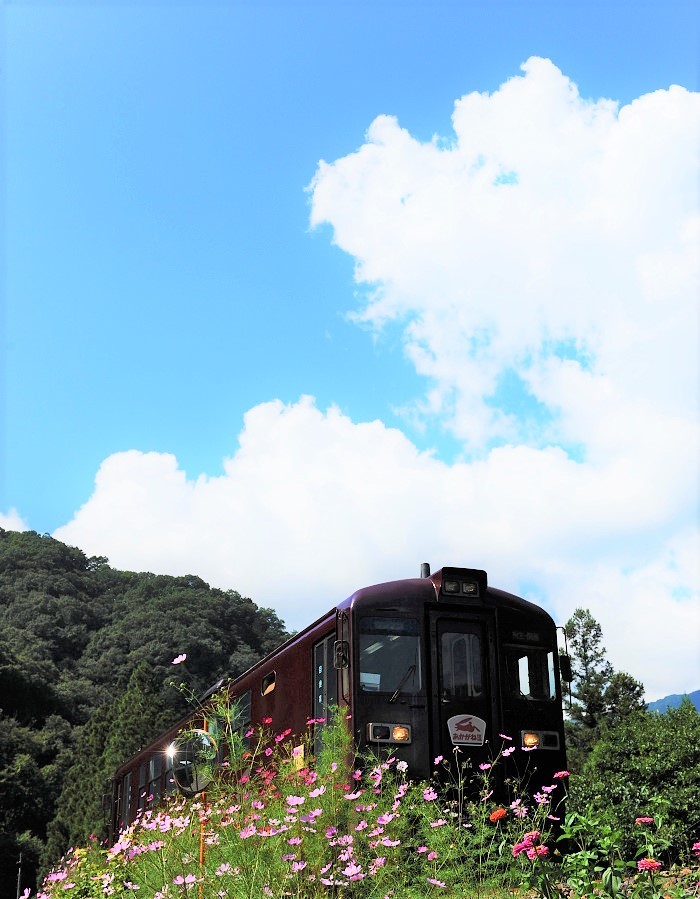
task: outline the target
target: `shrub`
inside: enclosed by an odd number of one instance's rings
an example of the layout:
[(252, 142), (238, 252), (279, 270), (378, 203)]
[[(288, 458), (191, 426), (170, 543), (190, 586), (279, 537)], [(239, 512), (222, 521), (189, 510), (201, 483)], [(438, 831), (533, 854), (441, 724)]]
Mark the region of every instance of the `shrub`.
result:
[(639, 713), (604, 731), (587, 762), (581, 778), (572, 785), (572, 808), (578, 812), (609, 816), (611, 823), (620, 833), (620, 849), (627, 857), (635, 852), (638, 835), (635, 819), (645, 816), (654, 817), (657, 823), (663, 822), (667, 846), (664, 850), (664, 861), (669, 862), (689, 855), (689, 836), (700, 832), (700, 714), (687, 699), (679, 708), (670, 708), (664, 713)]

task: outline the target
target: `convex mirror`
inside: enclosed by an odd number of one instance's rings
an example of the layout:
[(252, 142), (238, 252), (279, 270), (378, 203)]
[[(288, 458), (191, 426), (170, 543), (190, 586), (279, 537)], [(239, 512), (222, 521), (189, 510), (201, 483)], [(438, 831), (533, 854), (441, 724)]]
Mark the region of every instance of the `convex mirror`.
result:
[(172, 776), (179, 790), (184, 796), (191, 797), (205, 790), (213, 780), (218, 754), (217, 745), (213, 737), (204, 730), (194, 730), (183, 733), (175, 739), (168, 749), (168, 753), (172, 760)]

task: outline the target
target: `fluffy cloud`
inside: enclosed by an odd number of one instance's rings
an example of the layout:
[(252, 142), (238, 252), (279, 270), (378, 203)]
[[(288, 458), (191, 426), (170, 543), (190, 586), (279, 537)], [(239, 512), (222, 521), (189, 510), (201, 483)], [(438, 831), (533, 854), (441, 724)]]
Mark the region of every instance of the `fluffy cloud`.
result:
[[(486, 568), (493, 584), (545, 603), (562, 624), (578, 605), (589, 608), (603, 625), (612, 661), (644, 682), (653, 696), (694, 687), (700, 680), (696, 641), (700, 618), (696, 604), (685, 599), (698, 577), (688, 535), (672, 533), (657, 547), (665, 516), (622, 501), (610, 487), (616, 473), (579, 464), (557, 448), (506, 447), (493, 450), (483, 461), (449, 465), (418, 449), (400, 432), (376, 422), (356, 424), (333, 407), (323, 413), (308, 396), (296, 404), (266, 403), (248, 411), (236, 454), (226, 460), (223, 476), (189, 480), (172, 455), (131, 451), (110, 456), (99, 469), (92, 498), (55, 536), (92, 554), (106, 554), (117, 568), (199, 574), (213, 584), (237, 589), (274, 608), (293, 627), (302, 627), (356, 588), (384, 580), (418, 575), (420, 561)], [(659, 643), (659, 634), (673, 636), (673, 670), (667, 664), (671, 643)], [(659, 555), (650, 562), (650, 545)]]
[(11, 531), (21, 531), (28, 530), (28, 526), (16, 509), (12, 508), (6, 513), (0, 512), (0, 528)]
[(133, 451), (106, 458), (98, 473), (92, 498), (56, 536), (125, 568), (200, 574), (215, 585), (236, 588), (278, 611), (291, 627), (301, 627), (360, 585), (417, 574), (420, 561), (487, 568), (492, 583), (544, 603), (562, 624), (581, 605), (601, 621), (612, 663), (645, 682), (649, 698), (699, 687), (700, 681), (700, 622), (697, 500), (698, 492), (698, 164), (700, 96), (677, 87), (644, 96), (622, 109), (610, 100), (588, 101), (549, 60), (532, 59), (494, 94), (469, 94), (456, 101), (450, 137), (420, 143), (388, 115), (374, 120), (360, 149), (332, 163), (321, 163), (310, 189), (312, 225), (329, 224), (336, 244), (353, 257), (363, 300), (354, 317), (367, 327), (401, 327), (407, 359), (426, 380), (426, 390), (405, 413), (427, 426), (448, 427), (465, 448), (462, 459), (450, 464), (416, 449), (406, 435), (379, 422), (356, 423), (335, 408), (320, 411), (309, 397), (287, 406), (275, 400), (248, 411), (237, 446), (220, 477), (188, 478), (174, 456)]
[(311, 187), (311, 224), (331, 224), (335, 243), (355, 258), (357, 281), (366, 287), (365, 302), (357, 317), (377, 329), (392, 320), (402, 324), (407, 356), (433, 387), (417, 404), (422, 414), (442, 416), (468, 448), (478, 451), (495, 440), (532, 441), (532, 425), (508, 406), (507, 378), (516, 379), (546, 413), (536, 438), (544, 442), (566, 435), (594, 450), (600, 434), (574, 427), (597, 391), (584, 385), (581, 393), (551, 396), (550, 382), (559, 382), (559, 367), (573, 363), (581, 369), (581, 380), (602, 380), (623, 410), (631, 398), (643, 397), (663, 409), (694, 416), (698, 407), (697, 353), (699, 224), (697, 186), (700, 96), (678, 87), (648, 95), (621, 109), (609, 100), (587, 101), (550, 61), (532, 58), (523, 67), (524, 75), (511, 79), (492, 95), (472, 93), (456, 101), (451, 137), (421, 144), (389, 116), (380, 116), (370, 126), (364, 146), (332, 164), (321, 163)]

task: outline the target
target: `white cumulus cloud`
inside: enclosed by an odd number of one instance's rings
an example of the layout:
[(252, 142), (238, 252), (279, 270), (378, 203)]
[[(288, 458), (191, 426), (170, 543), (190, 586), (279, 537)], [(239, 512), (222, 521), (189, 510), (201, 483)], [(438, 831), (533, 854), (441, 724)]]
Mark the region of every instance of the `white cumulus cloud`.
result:
[(29, 530), (28, 526), (17, 510), (13, 508), (10, 508), (7, 513), (0, 512), (0, 528), (10, 531), (20, 531)]

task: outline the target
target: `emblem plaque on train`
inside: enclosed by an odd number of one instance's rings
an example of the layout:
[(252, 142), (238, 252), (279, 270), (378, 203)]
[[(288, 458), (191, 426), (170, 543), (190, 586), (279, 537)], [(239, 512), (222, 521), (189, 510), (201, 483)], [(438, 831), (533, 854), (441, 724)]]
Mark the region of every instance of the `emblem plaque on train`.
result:
[(465, 745), (480, 746), (484, 744), (485, 738), (486, 724), (485, 720), (477, 716), (461, 714), (451, 717), (447, 722), (451, 740), (454, 745)]

